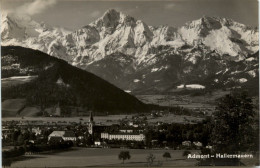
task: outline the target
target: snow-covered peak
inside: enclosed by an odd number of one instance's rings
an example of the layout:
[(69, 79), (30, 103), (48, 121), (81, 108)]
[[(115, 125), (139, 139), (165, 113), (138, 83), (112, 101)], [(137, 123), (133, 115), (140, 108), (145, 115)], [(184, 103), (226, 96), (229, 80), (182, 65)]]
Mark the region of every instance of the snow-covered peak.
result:
[(37, 23), (30, 18), (25, 16), (10, 16), (3, 13), (2, 20), (2, 45), (19, 45), (40, 50), (49, 54), (66, 60), (73, 64), (82, 67), (104, 58), (108, 55), (118, 52), (132, 56), (136, 59), (137, 64), (145, 63), (147, 66), (154, 56), (159, 53), (162, 48), (169, 47), (177, 51), (184, 46), (189, 46), (196, 47), (202, 44), (208, 50), (213, 51), (221, 55), (227, 54), (231, 56), (235, 59), (243, 59), (249, 54), (255, 53), (258, 49), (258, 30), (254, 29), (232, 20), (218, 17), (209, 17), (205, 16), (199, 19), (190, 22), (181, 27), (177, 28), (169, 26), (160, 26), (156, 27), (147, 25), (144, 21), (136, 19), (130, 16), (110, 8), (104, 15), (93, 22), (71, 33), (62, 29), (49, 26), (43, 23)]
[(100, 32), (102, 29), (103, 28), (110, 28), (114, 29), (119, 25), (133, 26), (135, 24), (136, 20), (132, 17), (121, 12), (119, 12), (114, 9), (110, 9), (106, 11), (103, 16), (99, 18), (95, 21), (90, 24), (90, 26), (96, 27)]
[(35, 49), (40, 50), (44, 52), (49, 53), (48, 50), (50, 43), (57, 39), (62, 37), (70, 33), (72, 33), (64, 28), (60, 28), (52, 27), (44, 23), (43, 22), (39, 23), (33, 20), (30, 16), (22, 14), (11, 13), (3, 12), (1, 15), (1, 45), (16, 45)]
[(212, 51), (214, 50), (221, 54), (227, 54), (235, 57), (239, 59), (244, 59), (246, 55), (254, 53), (258, 50), (258, 31), (254, 29), (240, 23), (236, 22), (231, 19), (222, 18), (218, 17), (206, 17), (206, 16), (188, 23), (186, 25), (179, 28), (178, 31), (184, 41), (185, 41), (190, 45), (194, 45), (203, 44), (210, 48)]
[(1, 30), (2, 38), (12, 38), (23, 39), (27, 37), (28, 36), (37, 36), (38, 33), (34, 30), (40, 27), (40, 24), (37, 23), (31, 19), (32, 18), (26, 15), (17, 15), (14, 13), (3, 13), (1, 17)]
[(107, 28), (111, 27), (113, 28), (114, 26), (115, 28), (118, 23), (120, 17), (120, 13), (112, 9), (107, 11), (106, 11), (102, 17), (96, 20), (96, 21), (89, 25), (92, 25), (100, 29), (103, 27)]
[(180, 35), (179, 33), (178, 35), (177, 29), (173, 27), (167, 26), (161, 26), (157, 27), (152, 27), (153, 33), (154, 34), (152, 42), (151, 42), (153, 46), (162, 45), (169, 45), (175, 47), (180, 47), (184, 45), (185, 43), (182, 39)]
[(30, 16), (26, 15), (11, 13), (9, 13), (3, 12), (1, 16), (1, 33), (3, 37), (2, 37), (4, 40), (6, 35), (8, 36), (6, 38), (19, 38), (17, 39), (26, 38), (38, 37), (41, 35), (39, 34), (53, 33), (57, 35), (65, 35), (70, 33), (71, 32), (63, 28), (60, 28), (52, 27), (48, 25), (43, 22), (39, 23), (33, 20)]
[(217, 29), (221, 27), (220, 18), (214, 17), (203, 16), (203, 17), (197, 20), (192, 21), (185, 24), (186, 27), (193, 28), (202, 28), (213, 29)]

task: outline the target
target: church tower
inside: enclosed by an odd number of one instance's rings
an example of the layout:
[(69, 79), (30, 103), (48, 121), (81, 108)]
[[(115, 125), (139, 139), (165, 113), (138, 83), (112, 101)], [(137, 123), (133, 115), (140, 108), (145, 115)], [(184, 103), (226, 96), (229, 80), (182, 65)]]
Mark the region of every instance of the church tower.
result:
[(89, 126), (88, 130), (90, 135), (93, 135), (93, 131), (94, 121), (92, 112), (90, 112), (89, 125)]

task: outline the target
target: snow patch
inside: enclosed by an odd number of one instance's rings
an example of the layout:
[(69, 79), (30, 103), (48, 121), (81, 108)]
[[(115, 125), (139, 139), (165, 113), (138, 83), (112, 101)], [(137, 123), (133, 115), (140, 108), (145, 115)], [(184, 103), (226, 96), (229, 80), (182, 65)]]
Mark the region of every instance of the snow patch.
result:
[(239, 81), (240, 83), (244, 83), (248, 81), (247, 80), (246, 78), (240, 78)]
[(159, 70), (159, 68), (154, 68), (151, 70), (151, 72), (155, 72)]
[(53, 67), (54, 64), (51, 64), (44, 67), (45, 71), (46, 70), (52, 67)]
[[(187, 87), (185, 88), (198, 89), (205, 89), (205, 86), (198, 84), (190, 84), (185, 86)], [(177, 86), (178, 89), (180, 89), (184, 88), (184, 84)]]
[(38, 77), (38, 75), (34, 75), (36, 76), (14, 76), (6, 78), (5, 78), (0, 79), (3, 81), (8, 80), (13, 80), (28, 81)]
[(232, 72), (229, 74), (234, 74), (241, 73), (241, 71), (234, 71), (236, 72)]
[(246, 72), (252, 77), (256, 77), (256, 72), (253, 70)]
[[(27, 79), (31, 77), (32, 76), (12, 76), (14, 77), (10, 77), (9, 79)], [(4, 78), (3, 80), (6, 79), (8, 78)]]
[(131, 91), (129, 90), (123, 90), (127, 93), (131, 93)]
[(134, 79), (135, 84), (136, 83), (141, 81), (138, 79)]
[(159, 68), (155, 68), (151, 69), (151, 73), (152, 72), (160, 71), (164, 69), (168, 69), (169, 68), (166, 64), (166, 66), (163, 66)]
[(246, 61), (252, 61), (256, 59), (252, 57), (251, 57), (249, 58), (247, 58)]
[(227, 71), (228, 73), (228, 68), (227, 67), (223, 73), (224, 75)]
[(59, 78), (56, 82), (56, 84), (61, 85), (59, 86), (64, 86), (69, 87), (71, 85), (64, 83), (64, 82), (60, 76)]
[(217, 75), (221, 73), (223, 71), (219, 71), (215, 74)]

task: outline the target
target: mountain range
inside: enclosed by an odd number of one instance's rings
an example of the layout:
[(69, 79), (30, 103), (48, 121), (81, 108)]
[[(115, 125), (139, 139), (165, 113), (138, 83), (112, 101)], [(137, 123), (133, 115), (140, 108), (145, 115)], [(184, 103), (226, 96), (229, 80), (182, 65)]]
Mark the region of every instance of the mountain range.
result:
[(258, 29), (247, 26), (230, 19), (215, 17), (203, 17), (185, 24), (186, 25), (177, 28), (169, 26), (150, 26), (142, 21), (112, 9), (104, 12), (104, 15), (93, 22), (79, 29), (72, 32), (66, 30), (62, 28), (51, 27), (43, 23), (39, 23), (26, 16), (18, 16), (13, 13), (2, 13), (1, 41), (1, 45), (17, 45), (39, 50), (64, 60), (71, 64), (84, 70), (90, 71), (120, 88), (133, 94), (175, 92), (180, 88), (185, 88), (189, 85), (198, 88), (218, 88), (243, 87), (258, 78)]

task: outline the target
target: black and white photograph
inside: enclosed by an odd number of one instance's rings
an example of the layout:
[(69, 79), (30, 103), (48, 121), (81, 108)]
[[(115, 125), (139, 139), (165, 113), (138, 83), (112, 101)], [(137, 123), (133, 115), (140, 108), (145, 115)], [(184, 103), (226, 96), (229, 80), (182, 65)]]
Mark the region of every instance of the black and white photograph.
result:
[(259, 8), (258, 0), (0, 0), (1, 25), (1, 139), (1, 167), (6, 168), (74, 168), (97, 167), (157, 167), (244, 166), (254, 167), (259, 166)]

